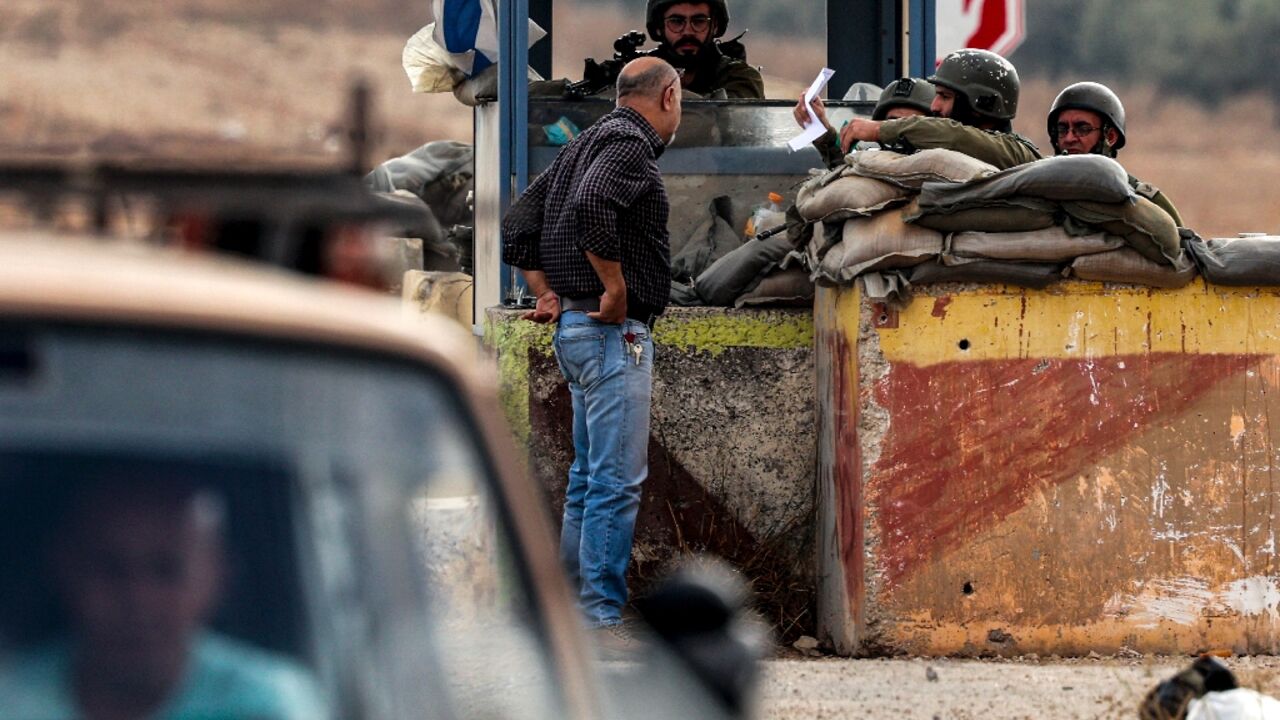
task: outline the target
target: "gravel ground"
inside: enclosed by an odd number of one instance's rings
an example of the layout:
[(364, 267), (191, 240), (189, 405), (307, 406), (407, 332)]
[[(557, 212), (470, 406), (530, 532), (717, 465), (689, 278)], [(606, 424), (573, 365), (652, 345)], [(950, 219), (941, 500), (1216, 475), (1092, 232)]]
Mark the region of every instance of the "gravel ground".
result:
[[(1139, 658), (975, 660), (947, 659), (897, 659), (857, 660), (834, 658), (768, 660), (762, 684), (760, 717), (765, 720), (807, 720), (823, 718), (925, 718), (959, 719), (1040, 718), (1137, 718), (1137, 704), (1152, 686), (1190, 664), (1190, 658), (1147, 657)], [(1280, 657), (1225, 658), (1242, 686), (1280, 696)]]

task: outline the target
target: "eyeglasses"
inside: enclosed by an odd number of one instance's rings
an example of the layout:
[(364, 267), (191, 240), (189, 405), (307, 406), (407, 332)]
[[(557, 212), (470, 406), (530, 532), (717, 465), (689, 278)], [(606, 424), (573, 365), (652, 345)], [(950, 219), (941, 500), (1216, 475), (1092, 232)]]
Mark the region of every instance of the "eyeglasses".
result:
[(666, 28), (672, 32), (683, 32), (687, 24), (693, 32), (704, 32), (709, 28), (711, 17), (707, 15), (695, 15), (691, 17), (687, 17), (682, 15), (674, 14), (665, 17), (664, 21)]
[(1065, 138), (1069, 133), (1073, 133), (1078, 138), (1083, 138), (1102, 128), (1091, 126), (1083, 122), (1078, 122), (1073, 124), (1062, 123), (1056, 124), (1056, 134), (1058, 138)]

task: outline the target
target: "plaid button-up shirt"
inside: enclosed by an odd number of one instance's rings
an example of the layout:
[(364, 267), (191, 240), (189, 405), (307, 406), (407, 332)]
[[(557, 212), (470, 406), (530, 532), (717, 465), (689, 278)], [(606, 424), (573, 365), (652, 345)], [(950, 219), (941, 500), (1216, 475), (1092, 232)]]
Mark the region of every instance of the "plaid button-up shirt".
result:
[(661, 313), (667, 304), (671, 278), (668, 226), (669, 202), (656, 162), (666, 146), (646, 119), (631, 108), (619, 108), (605, 116), (561, 150), (554, 163), (533, 182), (513, 206), (503, 222), (503, 261), (518, 268), (544, 271), (551, 289), (563, 297), (582, 298), (602, 295), (604, 287), (586, 257), (584, 250), (606, 260), (620, 261), (628, 298), (628, 316), (637, 317), (637, 312)]

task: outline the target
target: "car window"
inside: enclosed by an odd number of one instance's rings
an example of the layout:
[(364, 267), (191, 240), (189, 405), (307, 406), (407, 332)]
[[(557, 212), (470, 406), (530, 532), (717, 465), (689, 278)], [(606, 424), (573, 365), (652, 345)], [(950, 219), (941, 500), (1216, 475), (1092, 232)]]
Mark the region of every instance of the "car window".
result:
[(493, 491), (487, 461), (451, 384), (419, 366), (330, 348), (192, 333), (11, 323), (0, 326), (0, 659), (0, 705), (14, 718), (76, 717), (87, 707), (120, 709), (120, 702), (159, 717), (341, 718), (560, 717), (562, 703), (539, 615)]

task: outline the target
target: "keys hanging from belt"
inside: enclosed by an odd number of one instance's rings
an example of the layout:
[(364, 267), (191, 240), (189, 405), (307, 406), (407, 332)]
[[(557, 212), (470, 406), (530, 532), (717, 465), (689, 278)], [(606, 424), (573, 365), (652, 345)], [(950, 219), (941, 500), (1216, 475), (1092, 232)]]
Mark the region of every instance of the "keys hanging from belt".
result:
[(636, 334), (628, 331), (624, 333), (623, 337), (630, 353), (634, 358), (635, 365), (640, 366), (643, 351), (643, 347), (642, 343), (638, 342)]

